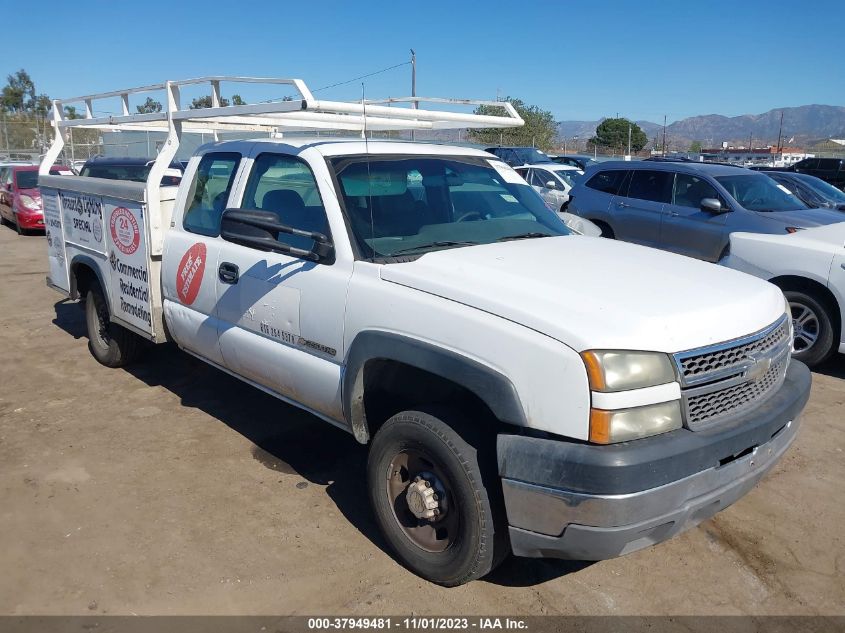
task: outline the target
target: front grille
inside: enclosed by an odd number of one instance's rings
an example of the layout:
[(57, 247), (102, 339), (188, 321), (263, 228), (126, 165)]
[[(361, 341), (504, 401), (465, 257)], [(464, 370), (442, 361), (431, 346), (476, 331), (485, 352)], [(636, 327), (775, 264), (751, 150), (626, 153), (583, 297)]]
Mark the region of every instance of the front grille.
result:
[(757, 353), (766, 353), (779, 347), (790, 344), (789, 321), (784, 318), (778, 323), (756, 334), (738, 341), (732, 346), (721, 346), (702, 353), (694, 350), (677, 355), (677, 360), (684, 386), (710, 381), (718, 376), (743, 371), (750, 355)]
[(709, 427), (730, 415), (737, 415), (765, 400), (780, 384), (784, 376), (788, 362), (788, 356), (784, 356), (780, 361), (773, 364), (759, 382), (749, 381), (730, 387), (695, 396), (685, 397), (685, 408), (687, 416), (687, 425), (691, 430), (696, 431)]
[[(756, 406), (775, 392), (784, 379), (788, 365), (791, 348), (790, 321), (784, 316), (778, 322), (752, 335), (723, 344), (675, 354), (675, 360), (682, 386), (682, 404), (686, 426), (693, 431), (705, 429)], [(755, 375), (766, 366), (762, 363), (770, 365), (762, 375)]]

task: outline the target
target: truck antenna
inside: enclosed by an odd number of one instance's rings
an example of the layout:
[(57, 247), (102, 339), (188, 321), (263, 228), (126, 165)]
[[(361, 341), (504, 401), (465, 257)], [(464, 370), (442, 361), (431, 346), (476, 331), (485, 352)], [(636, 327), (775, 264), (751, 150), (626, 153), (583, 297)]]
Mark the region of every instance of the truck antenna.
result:
[(367, 122), (365, 92), (365, 85), (362, 81), (362, 97), (363, 123), (362, 130), (365, 146), (367, 173), (368, 208), (370, 217), (371, 235), (371, 239), (370, 243), (372, 256), (373, 260), (375, 258), (374, 237), (374, 228), (373, 205), (371, 186), (370, 162), (367, 133)]

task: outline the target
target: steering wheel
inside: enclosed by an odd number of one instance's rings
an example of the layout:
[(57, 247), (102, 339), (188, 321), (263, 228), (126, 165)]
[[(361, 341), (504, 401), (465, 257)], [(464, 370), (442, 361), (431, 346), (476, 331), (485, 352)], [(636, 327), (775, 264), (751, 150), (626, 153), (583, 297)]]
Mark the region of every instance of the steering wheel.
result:
[(456, 222), (461, 222), (470, 221), (470, 219), (479, 220), (484, 220), (483, 216), (479, 212), (475, 211), (470, 211), (465, 213), (456, 219)]

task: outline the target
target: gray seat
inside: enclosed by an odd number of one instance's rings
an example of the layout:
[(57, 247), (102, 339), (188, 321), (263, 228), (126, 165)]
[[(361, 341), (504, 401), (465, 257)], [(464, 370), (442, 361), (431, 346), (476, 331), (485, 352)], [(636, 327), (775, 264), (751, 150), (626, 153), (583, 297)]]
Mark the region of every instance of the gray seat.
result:
[(279, 222), (297, 229), (328, 234), (328, 227), (324, 209), (320, 207), (307, 207), (299, 193), (289, 189), (270, 190), (263, 196), (260, 209), (275, 212), (279, 218)]

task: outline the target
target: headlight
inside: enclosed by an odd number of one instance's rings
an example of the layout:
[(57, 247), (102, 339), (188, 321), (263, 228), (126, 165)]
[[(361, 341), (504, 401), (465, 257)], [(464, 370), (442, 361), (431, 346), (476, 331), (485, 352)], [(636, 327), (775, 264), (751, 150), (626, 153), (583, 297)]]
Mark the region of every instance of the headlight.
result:
[(41, 203), (30, 196), (26, 195), (20, 195), (20, 200), (23, 206), (29, 209), (34, 210), (40, 210), (41, 206)]
[(591, 390), (603, 392), (611, 392), (642, 388), (669, 383), (675, 381), (675, 372), (669, 356), (663, 353), (649, 352), (602, 350), (593, 350), (581, 353), (586, 366)]
[(682, 416), (679, 400), (675, 400), (668, 402), (626, 409), (610, 410), (591, 409), (589, 440), (594, 443), (605, 444), (628, 441), (662, 433), (681, 428), (682, 424)]

